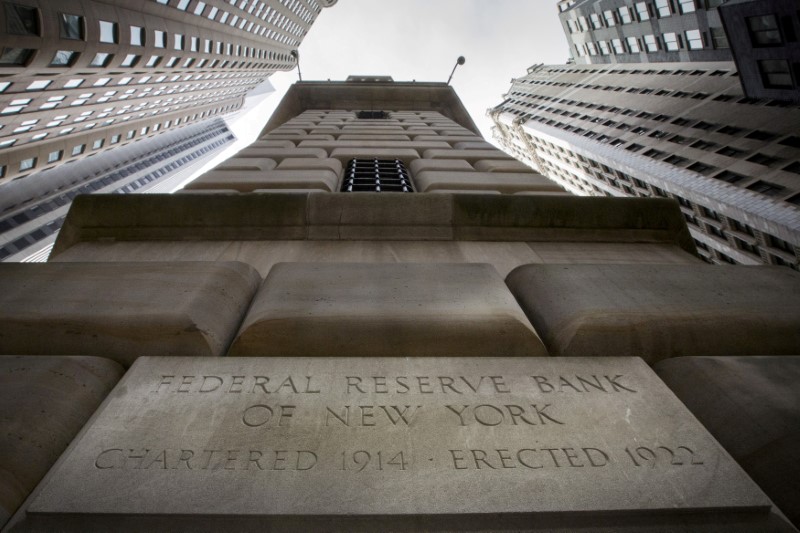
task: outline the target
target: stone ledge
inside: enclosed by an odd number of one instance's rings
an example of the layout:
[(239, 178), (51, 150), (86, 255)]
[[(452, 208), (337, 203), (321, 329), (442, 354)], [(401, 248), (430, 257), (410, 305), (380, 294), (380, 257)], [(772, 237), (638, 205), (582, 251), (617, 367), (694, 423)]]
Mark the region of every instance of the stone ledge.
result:
[(235, 195), (207, 194), (161, 195), (86, 195), (75, 198), (59, 235), (51, 258), (79, 242), (106, 240), (127, 241), (160, 240), (297, 240), (320, 239), (375, 240), (407, 240), (412, 232), (419, 240), (617, 242), (673, 243), (691, 254), (696, 254), (693, 242), (676, 202), (667, 199), (591, 198), (564, 196), (522, 196), (474, 194), (391, 194), (369, 193), (249, 194)]
[(431, 356), (485, 356), (496, 354), (507, 356), (547, 356), (546, 349), (498, 274), (490, 264), (429, 264), (411, 263), (397, 264), (329, 263), (279, 263), (272, 268), (255, 299), (229, 352), (229, 356), (334, 356), (385, 357), (401, 355), (408, 357)]
[(666, 358), (689, 355), (721, 355), (800, 354), (800, 275), (784, 267), (753, 266), (669, 265), (524, 265), (511, 272), (505, 280), (552, 354), (560, 356), (640, 356), (651, 364)]
[(320, 189), (330, 192), (336, 190), (339, 178), (337, 173), (327, 167), (317, 169), (300, 169), (255, 171), (215, 170), (209, 171), (199, 178), (186, 185), (185, 190), (232, 189), (241, 192), (249, 192), (262, 189)]
[(0, 264), (0, 354), (19, 355), (93, 355), (112, 359), (126, 366), (142, 355), (220, 356), (224, 354), (235, 334), (261, 280), (257, 272), (247, 264), (235, 262), (177, 262), (173, 263), (144, 262), (140, 263), (94, 263)]

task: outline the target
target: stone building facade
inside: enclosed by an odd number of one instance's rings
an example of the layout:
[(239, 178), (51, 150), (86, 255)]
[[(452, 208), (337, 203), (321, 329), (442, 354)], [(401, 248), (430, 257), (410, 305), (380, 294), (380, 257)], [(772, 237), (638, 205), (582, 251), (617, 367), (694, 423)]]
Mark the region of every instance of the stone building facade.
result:
[(788, 480), (796, 479), (797, 387), (800, 370), (800, 274), (782, 266), (708, 266), (699, 257), (679, 206), (672, 198), (576, 197), (485, 142), (450, 86), (440, 83), (396, 83), (384, 78), (357, 77), (345, 82), (303, 82), (292, 86), (256, 142), (176, 195), (85, 195), (75, 199), (47, 265), (0, 264), (0, 416), (0, 517), (9, 531), (153, 530), (497, 531), (791, 531), (800, 517), (800, 495)]
[(490, 111), (496, 125), (495, 139), (510, 153), (576, 194), (591, 195), (675, 198), (678, 202), (701, 255), (711, 262), (784, 265), (797, 269), (800, 241), (800, 139), (797, 135), (800, 111), (797, 105), (775, 100), (752, 100), (742, 93), (734, 64), (722, 62), (702, 63), (696, 62), (624, 65), (560, 65), (531, 67), (526, 75), (516, 79), (503, 102)]
[(0, 184), (188, 124), (229, 113), (241, 107), (245, 94), (274, 72), (293, 68), (297, 61), (292, 55), (323, 8), (336, 1), (282, 0), (228, 2), (221, 0), (150, 0), (134, 3), (123, 1), (64, 1), (8, 0), (0, 11), (0, 71), (3, 75), (0, 94)]

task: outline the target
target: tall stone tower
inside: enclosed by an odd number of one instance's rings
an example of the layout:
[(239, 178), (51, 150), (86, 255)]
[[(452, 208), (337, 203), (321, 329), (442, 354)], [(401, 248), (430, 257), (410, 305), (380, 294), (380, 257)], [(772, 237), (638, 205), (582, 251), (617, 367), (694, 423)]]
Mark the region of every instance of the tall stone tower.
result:
[(798, 509), (798, 492), (784, 480), (794, 478), (800, 342), (800, 276), (784, 266), (711, 266), (700, 260), (677, 203), (665, 198), (584, 198), (570, 195), (483, 140), (451, 87), (441, 83), (401, 83), (385, 77), (355, 76), (344, 82), (303, 82), (291, 87), (256, 143), (174, 195), (93, 195), (76, 198), (47, 265), (1, 265), (0, 410), (6, 429), (0, 437), (0, 492), (10, 531), (82, 530), (272, 530), (791, 531)]

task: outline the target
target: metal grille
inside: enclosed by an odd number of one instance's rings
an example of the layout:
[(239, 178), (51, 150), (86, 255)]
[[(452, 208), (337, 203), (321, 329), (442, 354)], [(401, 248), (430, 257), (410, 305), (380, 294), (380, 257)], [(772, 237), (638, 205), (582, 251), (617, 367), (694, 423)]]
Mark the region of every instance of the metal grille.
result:
[(403, 162), (397, 159), (352, 159), (348, 164), (342, 185), (341, 192), (414, 192), (410, 176)]

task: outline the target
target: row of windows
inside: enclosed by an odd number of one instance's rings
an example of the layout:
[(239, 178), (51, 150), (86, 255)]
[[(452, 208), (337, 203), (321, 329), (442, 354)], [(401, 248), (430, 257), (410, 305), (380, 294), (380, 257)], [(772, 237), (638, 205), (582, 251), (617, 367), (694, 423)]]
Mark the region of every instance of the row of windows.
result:
[[(273, 63), (238, 61), (190, 57), (170, 56), (162, 66), (162, 61), (166, 56), (155, 54), (150, 56), (142, 63), (144, 56), (137, 54), (125, 54), (117, 66), (126, 68), (141, 67), (155, 68), (159, 66), (169, 68), (222, 68), (263, 69), (278, 70), (282, 65)], [(4, 47), (0, 53), (0, 67), (15, 67), (28, 65), (36, 55), (37, 50)], [(76, 51), (66, 50), (57, 50), (50, 62), (49, 67), (70, 67), (75, 65), (82, 54)], [(115, 54), (104, 52), (97, 52), (87, 66), (95, 68), (109, 67), (114, 59)], [(271, 61), (291, 62), (290, 55), (271, 52), (244, 47), (244, 53), (262, 55)], [(239, 44), (234, 55), (239, 57), (241, 52)], [(233, 45), (227, 43), (226, 50)], [(217, 42), (218, 48), (224, 43)]]
[[(782, 46), (789, 42), (795, 42), (797, 37), (792, 18), (788, 16), (778, 16), (774, 14), (767, 14), (765, 15), (746, 17), (745, 21), (747, 25), (752, 47), (767, 47)], [(798, 13), (798, 19), (800, 19), (800, 13)]]
[[(579, 57), (588, 56), (609, 55), (613, 54), (654, 53), (660, 50), (673, 51), (678, 51), (683, 48), (691, 50), (701, 50), (708, 47), (706, 35), (699, 30), (688, 30), (681, 35), (674, 32), (663, 33), (661, 37), (650, 34), (644, 35), (640, 38), (632, 36), (623, 39), (615, 38), (608, 41), (603, 40), (574, 45)], [(713, 36), (717, 31), (723, 39), (713, 38), (714, 48), (728, 48), (728, 43), (721, 28), (710, 28)]]
[[(244, 16), (236, 15), (220, 9), (214, 6), (209, 6), (204, 2), (198, 1), (190, 11), (190, 0), (173, 0), (171, 4), (179, 10), (190, 12), (198, 16), (203, 16), (211, 20), (237, 28), (283, 44), (295, 46), (300, 44), (299, 40), (292, 38), (264, 25), (258, 24)], [(266, 6), (264, 2), (254, 1), (248, 9), (248, 0), (240, 0), (239, 8), (258, 19), (283, 31), (302, 38), (305, 34), (305, 29), (301, 26), (270, 6)], [(280, 3), (289, 4), (295, 7), (289, 8), (307, 24), (313, 23), (313, 16), (295, 0)], [(170, 5), (170, 0), (154, 0), (159, 4)], [(236, 0), (228, 0), (231, 5), (236, 6)]]
[[(186, 123), (229, 111), (234, 106), (224, 106), (185, 117), (167, 121), (150, 126), (129, 130), (124, 137), (120, 134), (112, 135), (109, 140), (109, 146), (118, 144), (123, 141), (129, 141), (150, 134)], [(16, 171), (20, 173), (35, 169), (40, 163), (37, 157), (29, 157), (20, 161)], [(64, 150), (56, 150), (49, 153), (45, 165), (57, 162), (63, 159), (65, 155)], [(83, 154), (87, 149), (87, 144), (79, 144), (74, 146), (69, 150), (68, 157), (73, 158)], [(101, 150), (105, 144), (105, 139), (99, 138), (92, 142), (91, 151)], [(0, 178), (5, 177), (8, 170), (7, 165), (0, 165)], [(72, 132), (75, 128), (69, 128), (58, 133), (62, 135)], [(0, 148), (10, 146), (4, 143), (0, 143)]]
[[(207, 19), (215, 20), (215, 16), (219, 13), (216, 21), (286, 45), (299, 45), (299, 41), (266, 26), (266, 23), (301, 38), (305, 33), (305, 29), (287, 17), (261, 2), (253, 2), (249, 12), (253, 13), (253, 7), (260, 4), (260, 8), (256, 14), (265, 24), (259, 24), (237, 15), (230, 17), (230, 13), (212, 6), (208, 6), (203, 2), (197, 2), (193, 11), (197, 15), (202, 16), (205, 11)], [(41, 36), (40, 17), (38, 8), (5, 2), (4, 5), (7, 23), (6, 28), (8, 33), (19, 35), (32, 35)], [(85, 40), (85, 27), (84, 16), (66, 13), (59, 13), (59, 34), (62, 39), (77, 40)], [(119, 43), (118, 25), (114, 22), (99, 21), (99, 43)], [(143, 27), (131, 26), (131, 45), (143, 46), (145, 37)], [(176, 7), (185, 11), (189, 4), (189, 0), (179, 0)], [(158, 3), (167, 4), (169, 0), (157, 0)], [(307, 21), (309, 25), (312, 19)]]
[[(144, 161), (138, 160), (103, 177), (91, 181), (78, 188), (57, 196), (47, 202), (39, 204), (23, 212), (0, 221), (0, 234), (61, 207), (66, 206), (79, 194), (90, 194), (121, 180), (133, 173), (143, 170), (157, 162), (185, 151), (222, 133), (216, 132), (195, 138), (177, 147), (163, 152)], [(131, 193), (179, 168), (185, 164), (233, 139), (229, 133), (225, 138), (220, 139), (150, 172), (137, 180), (113, 191), (118, 194)], [(29, 233), (0, 248), (0, 260), (19, 252), (51, 235), (59, 230), (65, 218), (61, 217)]]
[[(641, 1), (634, 3), (633, 8), (624, 6), (614, 9), (603, 10), (602, 13), (591, 13), (588, 19), (584, 16), (579, 16), (575, 19), (566, 20), (570, 33), (576, 33), (628, 24), (636, 22), (644, 22), (656, 17), (661, 18), (668, 17), (676, 13), (685, 14), (697, 11), (697, 4), (695, 0), (656, 0), (652, 2)], [(705, 6), (708, 10), (721, 4), (722, 0), (706, 1)]]

